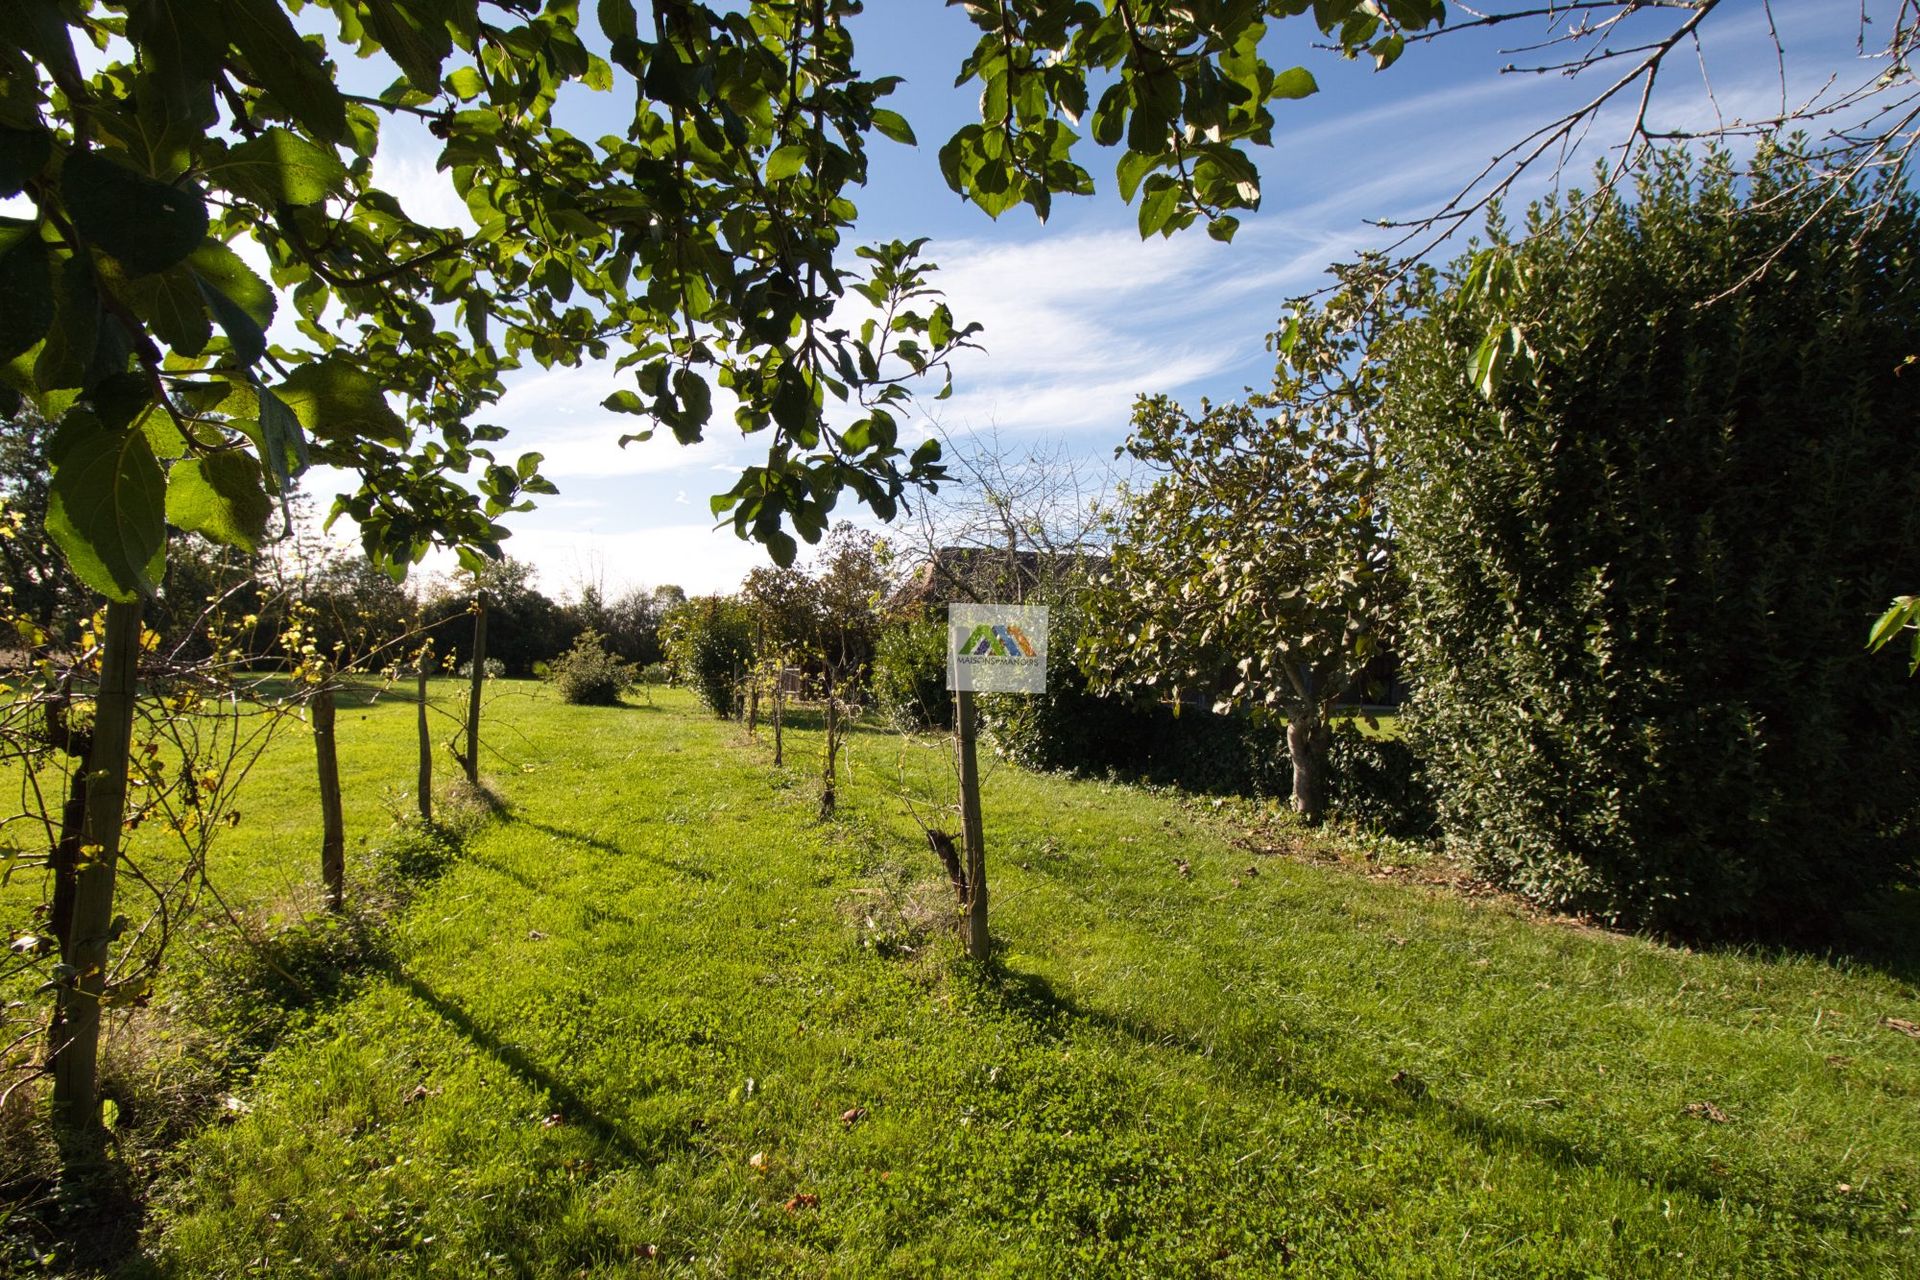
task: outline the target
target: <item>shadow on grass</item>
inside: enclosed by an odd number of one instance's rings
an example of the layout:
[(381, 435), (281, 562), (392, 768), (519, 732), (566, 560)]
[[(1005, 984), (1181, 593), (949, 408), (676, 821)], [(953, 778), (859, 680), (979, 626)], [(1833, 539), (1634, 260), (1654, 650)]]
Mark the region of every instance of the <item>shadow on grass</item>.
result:
[(1849, 920), (1849, 937), (1838, 947), (1830, 951), (1816, 953), (1820, 958), (1871, 968), (1911, 988), (1920, 986), (1920, 884), (1894, 890), (1877, 910), (1860, 914)]
[(289, 1030), (352, 996), (368, 977), (391, 968), (392, 921), (414, 896), (462, 854), (459, 835), (448, 827), (408, 824), (392, 830), (357, 866), (344, 911), (301, 913), (277, 929), (241, 919), (235, 928), (207, 930), (172, 968), (167, 1002), (119, 1021), (103, 1047), (98, 1091), (118, 1112), (113, 1134), (103, 1147), (98, 1133), (76, 1142), (53, 1126), (23, 1091), (0, 1116), (0, 1274), (113, 1275), (127, 1277), (159, 1274), (136, 1256), (150, 1182), (181, 1142), (225, 1114), (220, 1098), (248, 1074)]
[[(1536, 1126), (1505, 1120), (1432, 1093), (1426, 1084), (1387, 1063), (1374, 1064), (1374, 1086), (1337, 1084), (1289, 1065), (1273, 1053), (1271, 1044), (1255, 1046), (1233, 1041), (1204, 1043), (1189, 1035), (1157, 1027), (1147, 1020), (1090, 1007), (1059, 990), (1043, 975), (1012, 970), (996, 957), (977, 973), (977, 993), (987, 1005), (1028, 1022), (1052, 1041), (1066, 1038), (1078, 1027), (1095, 1029), (1146, 1048), (1183, 1054), (1197, 1072), (1219, 1076), (1241, 1089), (1274, 1088), (1302, 1101), (1405, 1122), (1440, 1124), (1487, 1155), (1514, 1154), (1537, 1159), (1573, 1175), (1602, 1170), (1650, 1188), (1680, 1192), (1707, 1204), (1732, 1203), (1777, 1215), (1783, 1212), (1819, 1228), (1853, 1229), (1859, 1225), (1845, 1214), (1808, 1202), (1795, 1187), (1776, 1183), (1777, 1194), (1767, 1196), (1731, 1189), (1708, 1173), (1624, 1157), (1620, 1152), (1591, 1148)], [(1309, 1032), (1288, 1032), (1291, 1039), (1327, 1045), (1329, 1038)]]
[(598, 1110), (580, 1093), (517, 1047), (490, 1032), (459, 1004), (439, 993), (421, 979), (395, 964), (386, 967), (384, 974), (407, 991), (415, 999), (479, 1049), (492, 1057), (526, 1085), (546, 1095), (557, 1114), (569, 1123), (578, 1125), (631, 1162), (640, 1163), (648, 1159), (645, 1150), (624, 1127)]
[[(681, 860), (644, 852), (614, 843), (601, 837), (587, 835), (528, 818), (512, 818), (514, 824), (549, 835), (554, 838), (586, 846), (613, 857), (637, 860), (668, 870), (697, 881), (705, 882), (713, 879), (713, 873), (702, 866)], [(519, 881), (528, 888), (543, 892), (551, 892), (548, 888), (519, 873), (488, 862), (490, 867)]]
[(498, 860), (481, 855), (469, 853), (465, 861), (512, 881), (524, 889), (577, 909), (589, 924), (617, 923), (635, 929), (641, 928), (641, 922), (632, 915), (597, 902), (558, 892), (550, 886), (543, 884), (531, 876)]

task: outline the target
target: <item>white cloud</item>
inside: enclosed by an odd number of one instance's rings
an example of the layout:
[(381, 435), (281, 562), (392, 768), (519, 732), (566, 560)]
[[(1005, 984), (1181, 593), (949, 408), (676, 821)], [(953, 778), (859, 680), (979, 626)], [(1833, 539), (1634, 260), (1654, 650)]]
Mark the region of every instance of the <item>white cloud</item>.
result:
[(515, 534), (508, 549), (515, 556), (538, 565), (542, 590), (559, 597), (571, 595), (582, 582), (604, 582), (604, 590), (615, 596), (629, 589), (674, 583), (694, 594), (732, 591), (750, 569), (769, 563), (766, 552), (756, 544), (740, 541), (729, 527), (716, 529), (704, 524), (681, 523), (646, 529), (615, 531), (560, 529), (526, 529)]

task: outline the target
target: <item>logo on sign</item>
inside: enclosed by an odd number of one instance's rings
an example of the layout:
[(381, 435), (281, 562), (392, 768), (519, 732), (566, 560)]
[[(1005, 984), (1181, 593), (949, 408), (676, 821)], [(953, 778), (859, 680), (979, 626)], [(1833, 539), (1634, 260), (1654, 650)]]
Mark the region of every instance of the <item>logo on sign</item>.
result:
[(1047, 639), (1047, 609), (1043, 606), (993, 605), (953, 605), (949, 607), (949, 688), (963, 692), (1039, 693), (1045, 690)]
[(1014, 624), (996, 625), (982, 624), (975, 627), (958, 651), (964, 655), (1032, 658), (1038, 656), (1038, 651), (1023, 630)]

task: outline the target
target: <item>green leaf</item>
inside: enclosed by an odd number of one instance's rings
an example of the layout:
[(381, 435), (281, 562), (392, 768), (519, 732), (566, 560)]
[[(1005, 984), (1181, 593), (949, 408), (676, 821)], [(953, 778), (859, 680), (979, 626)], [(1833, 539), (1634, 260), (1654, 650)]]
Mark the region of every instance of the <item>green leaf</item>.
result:
[(212, 328), (206, 302), (188, 265), (180, 264), (163, 272), (130, 280), (124, 290), (126, 299), (138, 317), (150, 326), (154, 334), (180, 355), (193, 358), (204, 350), (211, 336)]
[(1096, 143), (1102, 146), (1112, 146), (1120, 141), (1125, 131), (1128, 100), (1126, 85), (1123, 81), (1111, 85), (1102, 95), (1091, 121), (1091, 132)]
[(304, 471), (309, 463), (307, 445), (298, 420), (289, 408), (275, 393), (256, 383), (255, 387), (259, 402), (258, 434), (256, 440), (263, 460), (276, 483), (276, 491), (285, 494), (290, 480)]
[(1877, 619), (1870, 633), (1867, 647), (1871, 650), (1877, 650), (1885, 646), (1901, 631), (1909, 626), (1920, 625), (1920, 597), (1897, 597), (1892, 606)]
[(0, 220), (0, 299), (6, 300), (0, 307), (0, 362), (4, 362), (32, 348), (46, 333), (54, 318), (55, 308), (52, 277), (47, 249), (34, 224)]
[(99, 340), (100, 308), (98, 289), (88, 262), (78, 256), (62, 257), (52, 275), (55, 308), (53, 318), (33, 368), (33, 380), (40, 391), (82, 387)]
[(243, 309), (249, 318), (263, 330), (271, 324), (276, 310), (276, 299), (272, 289), (229, 247), (217, 241), (207, 240), (187, 260), (199, 279), (213, 286)]
[(1239, 225), (1239, 219), (1230, 215), (1222, 215), (1209, 221), (1207, 228), (1208, 235), (1215, 240), (1225, 243), (1231, 241)]
[(679, 369), (674, 376), (674, 389), (683, 406), (686, 419), (696, 426), (703, 426), (710, 420), (712, 411), (711, 390), (705, 379), (693, 369)]
[(84, 409), (75, 409), (62, 421), (62, 452), (50, 485), (46, 529), (83, 582), (114, 601), (128, 602), (152, 592), (161, 574), (165, 542), (165, 480), (143, 432), (136, 430), (108, 431)]
[(435, 0), (362, 0), (368, 31), (406, 75), (415, 87), (428, 94), (438, 94), (441, 66), (452, 51), (452, 42), (443, 11), (444, 5)]
[(205, 201), (196, 190), (165, 184), (139, 173), (97, 151), (76, 150), (67, 157), (62, 170), (62, 194), (75, 227), (89, 242), (114, 257), (133, 275), (159, 272), (186, 258), (204, 240), (209, 222)]
[(1157, 232), (1163, 231), (1176, 211), (1180, 192), (1178, 186), (1169, 179), (1162, 184), (1151, 186), (1141, 203), (1138, 218), (1139, 233), (1143, 239)]
[(873, 126), (890, 140), (910, 146), (917, 145), (917, 139), (908, 121), (899, 113), (890, 109), (876, 109), (873, 114)]
[(486, 84), (479, 71), (474, 66), (463, 66), (450, 73), (446, 80), (447, 88), (463, 102), (474, 101), (486, 92)]
[(1129, 150), (1123, 154), (1116, 167), (1116, 172), (1123, 201), (1128, 203), (1132, 202), (1142, 180), (1154, 167), (1157, 157), (1151, 154)]
[(302, 39), (277, 0), (218, 0), (231, 43), (240, 50), (255, 80), (266, 88), (304, 129), (323, 141), (336, 144), (348, 142), (346, 103), (316, 48)]
[(212, 79), (228, 43), (218, 7), (203, 0), (143, 0), (127, 9), (126, 38), (140, 51), (142, 66), (160, 90), (158, 104), (168, 117), (185, 123), (205, 119), (212, 111)]
[(808, 154), (804, 147), (796, 144), (786, 144), (776, 149), (768, 158), (766, 168), (767, 181), (779, 181), (792, 177), (804, 168)]
[(22, 130), (0, 127), (0, 198), (19, 194), (28, 182), (42, 171), (51, 155), (51, 135), (42, 129)]
[(323, 357), (299, 366), (274, 391), (309, 435), (325, 439), (344, 440), (364, 438), (395, 447), (403, 447), (407, 438), (403, 422), (389, 405), (375, 379), (343, 358)]
[(1319, 87), (1313, 75), (1304, 67), (1297, 66), (1276, 75), (1269, 97), (1299, 100), (1318, 92)]
[(195, 281), (214, 318), (226, 334), (235, 354), (243, 365), (249, 366), (259, 361), (265, 354), (267, 342), (264, 330), (245, 309), (218, 287), (196, 274)]
[(319, 145), (276, 125), (229, 149), (225, 160), (210, 170), (235, 192), (266, 205), (281, 203), (300, 205), (317, 203), (343, 190), (347, 177), (346, 169), (332, 149)]
[(184, 530), (199, 533), (214, 541), (250, 552), (257, 550), (271, 516), (272, 502), (265, 491), (259, 462), (251, 455), (230, 449), (202, 457), (191, 457), (174, 464), (168, 474), (165, 504), (167, 521)]
[(1376, 64), (1376, 71), (1383, 70), (1395, 63), (1404, 52), (1405, 40), (1403, 36), (1395, 32), (1375, 42), (1370, 50)]
[(782, 568), (790, 568), (797, 557), (797, 544), (794, 538), (781, 530), (775, 529), (764, 537), (763, 542), (775, 564)]

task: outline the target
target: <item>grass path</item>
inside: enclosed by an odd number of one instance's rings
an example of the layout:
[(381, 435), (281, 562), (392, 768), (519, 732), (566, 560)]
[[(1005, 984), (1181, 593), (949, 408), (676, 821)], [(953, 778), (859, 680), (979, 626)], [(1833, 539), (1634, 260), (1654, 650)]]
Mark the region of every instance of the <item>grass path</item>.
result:
[[(501, 749), (525, 767), (495, 778), (509, 809), (406, 913), (393, 965), (267, 1060), (247, 1096), (252, 1113), (197, 1140), (162, 1196), (152, 1270), (169, 1276), (982, 1275), (1913, 1275), (1920, 1272), (1920, 1045), (1880, 1021), (1920, 1018), (1913, 974), (1794, 958), (1694, 953), (1530, 920), (1508, 911), (1309, 863), (1253, 858), (1173, 799), (996, 768), (986, 786), (998, 959), (977, 972), (937, 928), (945, 886), (895, 793), (939, 788), (945, 757), (877, 732), (856, 735), (839, 824), (813, 821), (816, 735), (791, 734), (788, 771), (773, 770), (768, 749), (669, 693), (653, 707), (566, 709), (538, 695), (501, 704)], [(307, 759), (299, 743), (277, 747), (255, 783), (283, 829), (257, 835), (250, 875), (261, 894), (301, 874)], [(361, 770), (358, 830), (378, 825), (364, 792), (410, 778), (409, 709), (385, 704), (341, 724), (348, 771)]]

